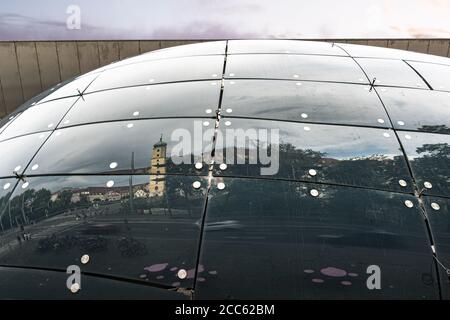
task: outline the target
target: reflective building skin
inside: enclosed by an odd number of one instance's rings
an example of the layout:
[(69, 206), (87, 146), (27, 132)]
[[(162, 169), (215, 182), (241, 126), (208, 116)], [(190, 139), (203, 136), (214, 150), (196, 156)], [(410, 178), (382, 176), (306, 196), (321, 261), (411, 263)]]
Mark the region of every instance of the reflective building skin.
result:
[[(7, 299), (444, 299), (450, 299), (450, 215), (450, 59), (401, 51), (346, 44), (277, 40), (233, 40), (195, 44), (156, 51), (112, 64), (60, 84), (29, 101), (0, 122), (0, 298)], [(260, 173), (268, 164), (258, 163), (259, 146), (267, 142), (252, 133), (279, 130), (277, 170), (269, 176)], [(173, 156), (179, 153), (174, 133), (181, 129), (193, 137), (192, 146), (181, 165)], [(66, 284), (68, 266), (77, 265), (81, 270), (81, 289), (73, 294)], [(243, 139), (221, 141), (217, 136), (222, 129), (242, 130)], [(370, 288), (370, 266), (380, 267), (380, 288)], [(203, 142), (204, 148), (194, 147), (195, 142)], [(198, 136), (196, 123), (204, 130)]]

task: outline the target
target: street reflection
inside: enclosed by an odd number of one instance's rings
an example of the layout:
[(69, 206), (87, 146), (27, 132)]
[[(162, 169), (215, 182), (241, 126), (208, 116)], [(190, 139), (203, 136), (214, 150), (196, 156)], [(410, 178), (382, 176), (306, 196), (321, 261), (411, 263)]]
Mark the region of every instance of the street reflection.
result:
[[(406, 298), (433, 299), (438, 297), (436, 278), (432, 266), (433, 261), (421, 212), (415, 199), (409, 195), (380, 191), (293, 182), (242, 178), (223, 178), (226, 188), (222, 191), (215, 191), (208, 205), (205, 224), (209, 226), (226, 221), (236, 221), (241, 227), (237, 229), (229, 228), (218, 230), (205, 228), (201, 263), (218, 272), (218, 278), (198, 284), (198, 296), (205, 299), (244, 298), (310, 299), (385, 298), (402, 299)], [(365, 284), (369, 274), (365, 271), (370, 264), (380, 266), (383, 286), (381, 290), (369, 290)], [(319, 191), (316, 198), (309, 193), (312, 187)], [(406, 199), (414, 203), (413, 209), (405, 206)]]
[[(127, 278), (136, 278), (145, 281), (159, 282), (170, 285), (176, 281), (167, 277), (162, 278), (152, 277), (141, 278), (140, 276), (145, 267), (165, 261), (171, 264), (189, 270), (195, 267), (197, 249), (200, 229), (194, 223), (199, 220), (203, 211), (206, 192), (206, 182), (200, 178), (158, 175), (123, 176), (86, 176), (27, 178), (27, 185), (21, 181), (10, 198), (7, 193), (0, 200), (4, 204), (0, 221), (3, 227), (0, 240), (0, 264), (56, 268), (65, 270), (68, 265), (80, 263), (81, 256), (87, 254), (91, 257), (90, 262), (82, 267), (83, 271), (105, 273)], [(192, 286), (192, 278), (178, 279), (182, 287)], [(201, 189), (192, 189), (192, 184), (195, 180), (203, 181)], [(156, 177), (165, 182), (163, 187), (155, 188)], [(109, 181), (113, 181), (113, 186), (108, 186)]]

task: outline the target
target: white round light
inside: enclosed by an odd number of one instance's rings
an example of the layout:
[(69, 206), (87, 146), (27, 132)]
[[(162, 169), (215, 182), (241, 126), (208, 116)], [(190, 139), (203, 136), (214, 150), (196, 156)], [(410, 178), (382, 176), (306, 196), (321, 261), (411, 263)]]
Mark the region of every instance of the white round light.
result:
[(431, 204), (432, 209), (437, 211), (440, 210), (440, 205), (437, 203), (434, 202), (432, 203)]
[(177, 277), (180, 279), (185, 279), (187, 276), (187, 271), (184, 269), (179, 269), (177, 273)]
[(82, 264), (86, 264), (88, 263), (90, 259), (89, 255), (85, 254), (80, 258), (82, 259), (80, 259)]
[(77, 293), (80, 289), (80, 285), (77, 283), (75, 283), (71, 285), (70, 290), (73, 293)]
[(111, 162), (109, 166), (112, 170), (113, 169), (117, 168), (118, 164), (117, 162)]
[(413, 202), (409, 200), (406, 200), (404, 203), (406, 207), (411, 208), (414, 206)]
[(195, 165), (195, 168), (198, 170), (202, 169), (203, 165), (201, 162), (197, 162)]

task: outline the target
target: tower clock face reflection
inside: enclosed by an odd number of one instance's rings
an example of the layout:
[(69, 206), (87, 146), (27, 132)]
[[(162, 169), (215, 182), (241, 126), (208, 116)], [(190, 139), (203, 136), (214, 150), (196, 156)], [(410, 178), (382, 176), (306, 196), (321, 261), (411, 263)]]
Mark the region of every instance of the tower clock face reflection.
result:
[[(33, 298), (40, 297), (78, 299), (130, 297), (156, 299), (427, 299), (450, 298), (446, 268), (450, 267), (450, 252), (446, 244), (449, 236), (450, 156), (450, 93), (445, 82), (450, 76), (450, 59), (400, 51), (347, 44), (280, 40), (231, 40), (195, 44), (156, 51), (108, 65), (55, 86), (22, 106), (0, 122), (0, 274), (0, 298)], [(68, 283), (67, 270), (80, 270), (81, 283)]]

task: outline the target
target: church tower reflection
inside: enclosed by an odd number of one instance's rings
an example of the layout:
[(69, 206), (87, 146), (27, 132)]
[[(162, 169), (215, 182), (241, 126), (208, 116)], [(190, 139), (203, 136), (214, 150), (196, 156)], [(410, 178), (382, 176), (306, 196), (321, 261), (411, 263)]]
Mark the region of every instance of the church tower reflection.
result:
[(166, 184), (165, 178), (166, 170), (166, 158), (167, 144), (162, 139), (162, 133), (160, 139), (154, 146), (152, 150), (151, 165), (149, 170), (150, 176), (149, 189), (149, 193), (150, 197), (163, 196), (165, 192)]

